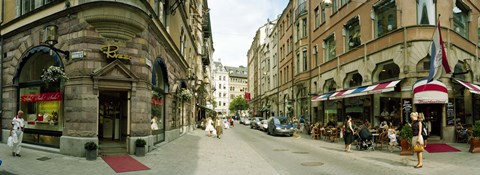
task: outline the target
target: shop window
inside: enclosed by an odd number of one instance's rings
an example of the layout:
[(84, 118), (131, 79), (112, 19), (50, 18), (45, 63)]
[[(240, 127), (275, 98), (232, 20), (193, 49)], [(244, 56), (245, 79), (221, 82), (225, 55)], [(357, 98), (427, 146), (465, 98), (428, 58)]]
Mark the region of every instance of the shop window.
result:
[(436, 5), (435, 0), (417, 0), (417, 23), (420, 24), (431, 25), (435, 25), (435, 9)]
[(469, 11), (468, 6), (467, 6), (460, 1), (456, 1), (455, 6), (453, 9), (453, 30), (462, 36), (467, 38), (468, 36), (468, 28), (469, 24), (468, 17)]
[(395, 2), (396, 1), (382, 1), (384, 2), (378, 4), (374, 6), (375, 16), (376, 16), (375, 20), (376, 24), (375, 26), (376, 32), (378, 37), (382, 36), (397, 28), (397, 17), (396, 13), (397, 13)]
[(21, 70), (18, 78), (19, 88), (19, 109), (25, 112), (24, 118), (26, 122), (26, 126), (27, 130), (24, 135), (24, 141), (28, 143), (40, 144), (48, 146), (59, 147), (59, 137), (63, 128), (63, 119), (62, 104), (63, 94), (60, 88), (62, 83), (58, 82), (51, 82), (47, 84), (41, 80), (41, 76), (48, 67), (55, 65), (54, 60), (50, 54), (41, 52), (37, 52), (28, 58)]
[(331, 36), (324, 40), (324, 44), (325, 50), (324, 48), (325, 54), (325, 62), (327, 62), (335, 58), (336, 54), (336, 47), (334, 35), (331, 35)]
[(153, 84), (153, 88), (151, 102), (151, 119), (150, 123), (153, 137), (154, 137), (154, 143), (159, 143), (165, 140), (165, 95), (166, 89), (168, 89), (167, 80), (164, 78), (167, 71), (157, 62), (154, 66), (153, 74), (155, 79)]
[(346, 37), (347, 39), (346, 44), (347, 46), (345, 47), (349, 50), (350, 50), (359, 46), (360, 46), (361, 42), (360, 37), (360, 29), (359, 18), (357, 17), (355, 17), (345, 24)]
[(395, 126), (399, 126), (401, 122), (401, 112), (400, 108), (401, 100), (400, 98), (388, 97), (381, 97), (380, 100), (380, 116), (376, 116), (374, 120), (379, 120), (374, 123), (385, 121), (390, 122)]

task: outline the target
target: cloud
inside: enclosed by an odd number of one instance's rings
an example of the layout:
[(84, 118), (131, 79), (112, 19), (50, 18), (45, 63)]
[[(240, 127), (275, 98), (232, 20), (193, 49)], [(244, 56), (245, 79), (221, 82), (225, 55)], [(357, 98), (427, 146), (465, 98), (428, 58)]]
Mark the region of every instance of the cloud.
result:
[(228, 66), (247, 66), (247, 52), (251, 45), (257, 29), (267, 22), (268, 17), (271, 21), (272, 20), (282, 13), (288, 2), (288, 0), (208, 0), (211, 15), (212, 33), (215, 51), (213, 57), (215, 62), (221, 59), (222, 64)]

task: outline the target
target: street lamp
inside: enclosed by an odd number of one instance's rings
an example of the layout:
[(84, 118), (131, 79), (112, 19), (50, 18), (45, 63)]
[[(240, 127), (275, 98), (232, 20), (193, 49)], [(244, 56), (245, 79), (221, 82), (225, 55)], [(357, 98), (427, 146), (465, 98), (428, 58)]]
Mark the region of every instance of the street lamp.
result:
[(58, 43), (58, 26), (54, 25), (47, 25), (44, 30), (44, 42), (51, 50), (64, 54), (66, 59), (68, 60), (70, 56), (70, 52), (67, 50), (68, 51), (64, 51), (54, 47), (54, 45)]

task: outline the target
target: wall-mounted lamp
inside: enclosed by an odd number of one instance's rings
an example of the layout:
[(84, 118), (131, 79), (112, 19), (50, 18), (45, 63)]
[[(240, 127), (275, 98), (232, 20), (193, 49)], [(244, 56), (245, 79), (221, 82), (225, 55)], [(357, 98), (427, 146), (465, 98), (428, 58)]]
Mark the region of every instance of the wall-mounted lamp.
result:
[(206, 84), (210, 84), (210, 82), (207, 76), (205, 76), (203, 80), (203, 83)]
[(44, 30), (44, 43), (52, 50), (61, 53), (65, 55), (65, 59), (70, 59), (70, 53), (68, 50), (66, 51), (61, 50), (54, 47), (54, 45), (58, 43), (58, 27), (55, 25), (47, 25)]

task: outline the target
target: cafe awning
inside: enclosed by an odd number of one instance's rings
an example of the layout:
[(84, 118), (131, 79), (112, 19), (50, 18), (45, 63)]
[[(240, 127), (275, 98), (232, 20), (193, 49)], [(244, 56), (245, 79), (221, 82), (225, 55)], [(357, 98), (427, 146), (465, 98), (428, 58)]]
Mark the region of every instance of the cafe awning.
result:
[(377, 84), (368, 86), (364, 86), (347, 90), (344, 90), (333, 93), (329, 98), (330, 99), (336, 99), (352, 97), (360, 96), (364, 95), (388, 92), (394, 91), (395, 86), (402, 80), (394, 80), (396, 81), (391, 81)]
[(439, 81), (435, 80), (431, 81), (432, 82), (427, 82), (427, 79), (426, 79), (416, 82), (413, 86), (413, 103), (416, 104), (444, 104), (448, 103), (448, 90), (445, 84)]
[(322, 101), (327, 100), (330, 95), (334, 93), (325, 93), (325, 94), (313, 97), (311, 101)]
[(458, 83), (462, 84), (464, 87), (468, 88), (470, 92), (476, 94), (480, 94), (480, 86), (472, 83), (466, 82), (461, 80), (455, 79)]

